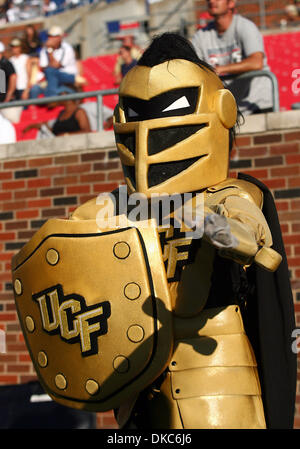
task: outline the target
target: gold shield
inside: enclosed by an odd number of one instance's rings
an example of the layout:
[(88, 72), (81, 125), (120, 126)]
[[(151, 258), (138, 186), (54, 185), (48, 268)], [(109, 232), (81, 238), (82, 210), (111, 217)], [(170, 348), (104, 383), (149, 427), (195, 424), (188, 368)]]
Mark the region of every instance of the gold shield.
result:
[(131, 226), (100, 233), (95, 220), (49, 220), (34, 236), (28, 244), (14, 257), (12, 270), (16, 305), (25, 340), (41, 384), (52, 398), (64, 405), (92, 411), (104, 411), (115, 408), (150, 384), (168, 365), (172, 348), (172, 325), (170, 296), (156, 228), (152, 226), (139, 229)]

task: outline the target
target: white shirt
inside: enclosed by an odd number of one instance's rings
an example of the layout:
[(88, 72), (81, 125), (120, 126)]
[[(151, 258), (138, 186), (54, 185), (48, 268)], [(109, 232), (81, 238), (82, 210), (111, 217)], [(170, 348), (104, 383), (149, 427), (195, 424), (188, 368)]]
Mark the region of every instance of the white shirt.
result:
[(10, 61), (13, 65), (16, 72), (17, 77), (16, 88), (18, 90), (23, 90), (27, 88), (28, 82), (27, 63), (29, 56), (26, 54), (22, 54), (18, 56), (13, 56), (9, 59)]
[(20, 10), (18, 7), (14, 7), (14, 6), (10, 8), (6, 11), (6, 17), (7, 15), (8, 22), (12, 23), (17, 22), (20, 20)]
[[(204, 28), (196, 32), (192, 39), (192, 42), (199, 58), (207, 62), (213, 66), (220, 65), (220, 66), (240, 62), (255, 52), (260, 52), (265, 54), (263, 38), (262, 35), (254, 23), (242, 16), (235, 14), (229, 27), (222, 35), (218, 34), (214, 21), (212, 21)], [(264, 109), (272, 107), (272, 87), (270, 79), (263, 77), (256, 77), (251, 80), (240, 80), (236, 77), (231, 76), (226, 78), (227, 87), (234, 95), (238, 103), (240, 111), (245, 115), (256, 111), (257, 108)], [(263, 70), (269, 70), (266, 57), (264, 55), (264, 63)]]
[(53, 1), (51, 1), (48, 5), (44, 5), (43, 8), (44, 13), (52, 12), (56, 10), (57, 8), (57, 6), (55, 2)]
[(15, 143), (16, 141), (16, 132), (14, 127), (11, 122), (7, 119), (0, 113), (0, 127), (1, 131), (0, 136), (0, 144), (4, 144)]
[[(58, 49), (54, 49), (53, 53), (52, 53), (56, 61), (60, 63), (62, 67), (59, 69), (62, 71), (70, 74), (77, 75), (78, 72), (75, 53), (72, 47), (68, 42), (62, 41), (61, 45)], [(43, 47), (40, 53), (40, 67), (43, 68), (47, 67), (49, 64), (49, 59), (46, 47)]]

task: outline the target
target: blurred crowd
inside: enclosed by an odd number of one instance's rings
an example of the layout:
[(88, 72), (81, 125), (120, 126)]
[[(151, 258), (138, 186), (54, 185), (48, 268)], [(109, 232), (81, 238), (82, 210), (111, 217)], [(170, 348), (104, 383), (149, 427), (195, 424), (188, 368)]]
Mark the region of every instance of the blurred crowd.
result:
[(285, 10), (287, 15), (287, 19), (291, 22), (297, 22), (298, 19), (299, 21), (300, 15), (300, 0), (293, 0), (293, 2), (289, 4), (285, 7)]
[[(272, 86), (268, 77), (240, 79), (238, 75), (257, 70), (269, 71), (262, 35), (253, 22), (238, 14), (235, 0), (210, 0), (207, 9), (201, 20), (200, 27), (191, 40), (198, 57), (213, 67), (228, 89), (232, 92), (243, 115), (265, 113), (273, 110)], [(6, 49), (0, 41), (0, 68), (6, 73), (6, 91), (0, 95), (0, 102), (10, 102), (16, 100), (36, 99), (41, 96), (52, 97), (80, 92), (87, 83), (82, 68), (82, 64), (74, 48), (66, 41), (64, 32), (59, 26), (53, 25), (49, 30), (40, 32), (32, 25), (27, 25), (21, 38), (17, 36), (12, 39)], [(53, 103), (53, 98), (47, 108), (62, 106), (56, 119), (50, 123), (39, 123), (28, 126), (22, 131), (26, 134), (32, 127), (39, 130), (38, 137), (93, 131), (98, 129), (96, 102), (71, 100)], [(137, 63), (144, 51), (135, 41), (134, 35), (119, 35), (119, 49), (112, 75), (115, 86), (119, 86), (123, 78)], [(22, 107), (1, 109), (1, 115), (13, 123), (18, 123)], [(104, 128), (109, 129), (112, 124), (112, 109), (104, 107)], [(43, 0), (50, 9), (54, 0)], [(300, 0), (294, 0), (294, 7), (299, 6)], [(299, 8), (293, 12), (299, 14)], [(232, 48), (232, 53), (227, 49)]]
[[(0, 102), (9, 102), (21, 100), (34, 99), (41, 97), (52, 97), (80, 92), (87, 83), (83, 75), (82, 64), (75, 49), (66, 41), (64, 31), (58, 26), (52, 26), (49, 30), (40, 32), (32, 25), (26, 25), (23, 37), (14, 37), (7, 46), (0, 42), (0, 68), (6, 73), (6, 93), (0, 93)], [(95, 101), (84, 102), (76, 100), (67, 100), (48, 104), (47, 109), (53, 109), (60, 105), (59, 115), (54, 120), (32, 124), (23, 128), (23, 135), (32, 129), (38, 129), (38, 138), (75, 133), (93, 131), (97, 130), (97, 107)], [(130, 35), (121, 38), (120, 46), (113, 74), (115, 86), (119, 85), (122, 79), (126, 74), (137, 62), (143, 51), (135, 42), (135, 37)], [(13, 123), (19, 123), (23, 107), (9, 107), (1, 110), (0, 117), (1, 127), (4, 131), (0, 143), (10, 143), (16, 141)], [(112, 109), (104, 106), (104, 129), (110, 129), (112, 125)]]
[(5, 0), (3, 4), (0, 7), (0, 23), (15, 23), (24, 20), (29, 20), (41, 16), (47, 16), (54, 15), (69, 9), (98, 1), (99, 0)]
[(141, 56), (143, 52), (143, 49), (135, 43), (135, 37), (132, 35), (126, 35), (120, 38), (121, 43), (113, 73), (115, 85), (119, 85), (122, 79), (130, 69), (136, 65), (138, 60)]
[[(24, 100), (41, 96), (54, 96), (79, 92), (86, 82), (81, 73), (81, 64), (73, 47), (64, 40), (64, 32), (59, 26), (52, 26), (43, 39), (43, 33), (39, 34), (34, 26), (27, 25), (22, 38), (14, 37), (6, 48), (0, 41), (0, 67), (5, 73), (6, 84), (4, 93), (0, 93), (0, 102), (9, 102), (19, 100)], [(58, 135), (91, 131), (91, 124), (88, 115), (94, 111), (83, 109), (78, 101), (68, 101), (55, 104), (48, 105), (48, 109), (59, 105), (63, 107), (54, 123), (48, 124), (35, 125), (34, 127), (42, 130), (48, 128), (47, 135)], [(13, 129), (13, 123), (18, 123), (23, 107), (10, 107), (1, 110), (1, 127), (2, 131), (1, 143), (10, 143), (15, 141)], [(29, 129), (24, 130), (25, 134)]]

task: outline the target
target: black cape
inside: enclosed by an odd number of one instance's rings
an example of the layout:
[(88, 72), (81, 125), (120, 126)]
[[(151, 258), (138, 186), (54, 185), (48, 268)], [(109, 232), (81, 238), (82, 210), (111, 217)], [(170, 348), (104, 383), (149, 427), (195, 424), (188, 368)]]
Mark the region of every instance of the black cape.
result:
[(254, 264), (247, 270), (249, 282), (256, 286), (252, 296), (248, 301), (247, 313), (244, 319), (246, 331), (255, 352), (258, 364), (267, 428), (272, 429), (284, 429), (293, 428), (295, 406), (297, 375), (297, 354), (292, 351), (292, 332), (296, 328), (295, 321), (294, 306), (290, 283), (288, 266), (280, 226), (273, 196), (267, 187), (262, 183), (249, 175), (239, 174), (238, 178), (253, 183), (262, 190), (264, 197), (263, 213), (268, 223), (273, 239), (273, 244), (272, 248), (282, 255), (282, 261), (278, 269), (273, 273), (266, 271)]

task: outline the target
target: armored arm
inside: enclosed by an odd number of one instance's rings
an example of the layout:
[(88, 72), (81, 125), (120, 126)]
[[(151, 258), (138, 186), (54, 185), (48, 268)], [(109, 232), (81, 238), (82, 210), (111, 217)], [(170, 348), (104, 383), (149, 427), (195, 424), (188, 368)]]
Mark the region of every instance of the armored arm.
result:
[(267, 222), (262, 212), (263, 196), (261, 191), (255, 186), (245, 181), (235, 180), (228, 180), (215, 187), (211, 188), (205, 203), (205, 226), (204, 237), (220, 250), (220, 255), (230, 258), (243, 265), (250, 265), (253, 261), (264, 268), (270, 271), (275, 271), (281, 262), (281, 256), (271, 248), (272, 244), (272, 236)]

